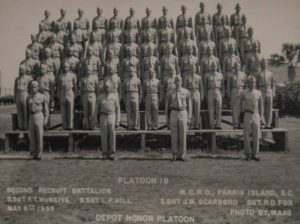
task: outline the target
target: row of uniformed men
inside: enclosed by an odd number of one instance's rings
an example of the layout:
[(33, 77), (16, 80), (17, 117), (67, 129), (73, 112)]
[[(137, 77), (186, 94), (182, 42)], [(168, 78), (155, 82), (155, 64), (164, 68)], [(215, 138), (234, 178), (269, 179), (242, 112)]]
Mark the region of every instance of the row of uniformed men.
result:
[[(186, 132), (192, 117), (192, 99), (190, 91), (182, 87), (182, 80), (180, 76), (176, 76), (174, 80), (175, 87), (168, 91), (166, 99), (166, 104), (165, 111), (167, 124), (171, 131), (171, 139), (172, 161), (178, 160), (186, 161)], [(259, 137), (261, 122), (263, 118), (263, 97), (261, 91), (255, 89), (256, 82), (255, 77), (249, 76), (247, 79), (248, 88), (241, 91), (238, 103), (239, 105), (244, 104), (244, 144), (247, 161), (253, 159), (259, 161), (258, 153), (259, 151)], [(99, 98), (98, 98), (93, 119), (95, 122), (100, 114), (101, 148), (104, 159), (115, 160), (116, 144), (116, 137), (115, 128), (120, 125), (120, 104), (117, 94), (109, 92), (109, 87), (104, 82), (104, 90)], [(43, 149), (43, 127), (47, 122), (49, 115), (48, 103), (46, 97), (42, 94), (38, 92), (39, 88), (38, 82), (32, 80), (30, 95), (26, 98), (29, 114), (30, 153), (33, 159), (40, 160)], [(212, 90), (216, 94), (216, 89)], [(136, 97), (132, 95), (130, 97)]]

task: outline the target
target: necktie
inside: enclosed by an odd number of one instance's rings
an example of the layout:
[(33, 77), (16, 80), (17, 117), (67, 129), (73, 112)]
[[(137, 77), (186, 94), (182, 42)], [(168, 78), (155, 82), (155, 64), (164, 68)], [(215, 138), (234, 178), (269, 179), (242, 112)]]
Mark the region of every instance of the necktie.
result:
[(179, 108), (183, 106), (182, 105), (180, 97), (180, 90), (179, 90), (177, 91), (176, 92), (177, 100), (177, 104)]

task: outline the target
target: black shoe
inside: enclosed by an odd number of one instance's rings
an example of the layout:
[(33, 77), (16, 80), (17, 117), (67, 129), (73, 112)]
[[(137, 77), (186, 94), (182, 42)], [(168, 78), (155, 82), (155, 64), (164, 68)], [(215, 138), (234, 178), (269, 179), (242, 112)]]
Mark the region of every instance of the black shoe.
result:
[(260, 158), (255, 156), (255, 157), (250, 158), (254, 160), (256, 161), (260, 161)]
[(246, 161), (250, 161), (252, 159), (250, 157), (246, 157), (245, 159)]
[(108, 159), (113, 161), (117, 159), (113, 156), (108, 156)]
[(102, 160), (107, 160), (108, 159), (107, 155), (103, 155)]
[(171, 160), (173, 162), (177, 160), (176, 156), (173, 156)]
[(179, 161), (184, 162), (187, 160), (184, 158), (180, 157), (176, 159)]
[(215, 129), (219, 130), (223, 129), (221, 127), (216, 127)]

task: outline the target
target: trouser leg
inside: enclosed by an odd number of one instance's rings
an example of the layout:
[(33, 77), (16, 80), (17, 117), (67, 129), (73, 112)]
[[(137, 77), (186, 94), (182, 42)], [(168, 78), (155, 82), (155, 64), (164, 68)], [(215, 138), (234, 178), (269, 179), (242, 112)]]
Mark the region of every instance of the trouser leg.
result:
[(102, 153), (103, 155), (107, 155), (108, 147), (108, 120), (106, 115), (100, 115), (100, 125), (101, 141), (101, 147)]
[(66, 100), (65, 95), (61, 95), (60, 98), (60, 103), (61, 115), (62, 125), (63, 129), (67, 129), (67, 115)]
[(158, 117), (159, 107), (159, 103), (158, 96), (155, 96), (155, 97), (152, 102), (152, 127), (157, 128), (158, 128)]
[(113, 155), (115, 153), (116, 149), (116, 135), (115, 131), (116, 119), (115, 115), (109, 115), (108, 118), (108, 143), (109, 141), (108, 150), (108, 156)]
[(130, 94), (126, 94), (125, 107), (126, 107), (127, 119), (127, 123), (128, 129), (131, 129), (132, 128), (131, 113), (132, 115), (131, 102), (131, 96)]
[(84, 129), (88, 128), (88, 119), (89, 115), (88, 100), (88, 94), (86, 93), (84, 93), (82, 98), (83, 114), (83, 127)]
[(36, 131), (34, 122), (33, 117), (33, 115), (30, 115), (29, 122), (29, 131), (30, 147), (30, 155), (33, 157), (35, 157), (36, 143)]
[(150, 96), (146, 96), (145, 103), (145, 108), (147, 123), (148, 129), (150, 128), (151, 130), (152, 126), (152, 113), (151, 108), (152, 110), (151, 105), (151, 98)]
[(180, 158), (185, 158), (186, 154), (186, 141), (187, 123), (187, 112), (185, 111), (181, 111), (180, 114), (178, 123), (179, 131), (179, 147), (177, 156)]
[(265, 99), (265, 119), (266, 125), (267, 127), (271, 127), (272, 125), (272, 115), (273, 101), (272, 92), (266, 96)]
[(252, 153), (251, 146), (251, 142), (250, 142), (252, 131), (252, 114), (245, 113), (244, 118), (244, 124), (243, 128), (244, 134), (244, 143), (245, 155), (248, 157), (250, 157)]
[(91, 129), (95, 128), (93, 126), (93, 120), (96, 104), (96, 94), (94, 93), (90, 93), (89, 96), (89, 117), (88, 115), (89, 119), (88, 120), (89, 124), (89, 128)]
[(252, 145), (253, 143), (252, 156), (254, 157), (258, 156), (259, 150), (259, 142), (260, 126), (260, 120), (259, 118), (255, 118), (255, 119), (252, 123)]
[(34, 123), (35, 129), (36, 140), (35, 157), (40, 158), (43, 151), (43, 134), (44, 130), (43, 126), (44, 122), (44, 117), (42, 113), (41, 113), (34, 115), (34, 119), (35, 125)]
[(134, 128), (138, 128), (138, 124), (139, 112), (139, 96), (140, 95), (136, 94), (135, 93), (134, 98), (132, 101), (132, 116), (133, 126)]
[(208, 105), (209, 121), (209, 125), (210, 129), (213, 129), (215, 127), (214, 122), (214, 116), (215, 112), (214, 114), (215, 109), (214, 100), (214, 96), (212, 92), (209, 92), (208, 95)]
[(216, 106), (215, 105), (216, 121), (216, 127), (220, 128), (221, 126), (221, 120), (222, 114), (221, 116), (222, 110), (222, 94), (219, 92), (217, 92), (215, 100)]
[(239, 100), (238, 101), (237, 91), (232, 91), (231, 94), (231, 101), (232, 117), (232, 124), (234, 128), (237, 128), (239, 125), (240, 107), (240, 106), (238, 102)]
[(178, 112), (172, 110), (170, 120), (171, 138), (171, 149), (173, 156), (177, 156), (178, 152), (179, 142), (178, 137), (179, 139), (178, 117)]
[(21, 102), (20, 97), (21, 96), (17, 95), (16, 100), (17, 117), (18, 123), (18, 128), (21, 129), (23, 128), (23, 113), (24, 113), (22, 109), (23, 109), (22, 106)]

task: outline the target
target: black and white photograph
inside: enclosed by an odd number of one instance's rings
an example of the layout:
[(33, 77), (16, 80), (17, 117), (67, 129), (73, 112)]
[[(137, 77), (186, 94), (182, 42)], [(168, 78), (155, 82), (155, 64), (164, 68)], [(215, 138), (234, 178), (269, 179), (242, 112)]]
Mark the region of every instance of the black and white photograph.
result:
[(300, 42), (300, 0), (113, 0), (0, 0), (0, 224), (245, 224), (300, 224)]

